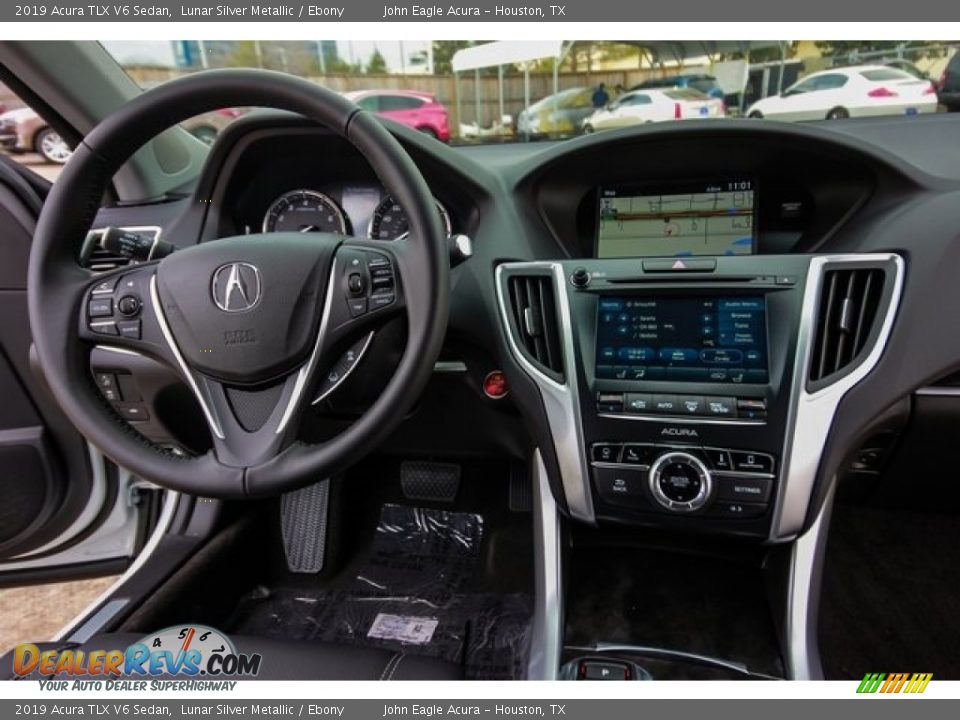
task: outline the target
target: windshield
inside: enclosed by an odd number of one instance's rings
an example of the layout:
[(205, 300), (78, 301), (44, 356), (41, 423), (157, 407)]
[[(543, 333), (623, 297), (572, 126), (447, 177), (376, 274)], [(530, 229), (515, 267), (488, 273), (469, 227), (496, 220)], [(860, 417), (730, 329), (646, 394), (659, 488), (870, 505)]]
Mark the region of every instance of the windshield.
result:
[[(960, 42), (936, 41), (713, 41), (707, 42), (659, 41), (501, 41), (285, 41), (182, 40), (146, 42), (109, 41), (102, 44), (135, 82), (145, 89), (181, 75), (210, 68), (259, 67), (294, 74), (346, 95), (360, 106), (443, 141), (456, 144), (568, 138), (585, 133), (652, 123), (707, 119), (714, 122), (741, 117), (797, 122), (891, 115), (911, 116), (946, 111), (956, 90), (949, 69)], [(204, 142), (212, 142), (228, 123), (246, 113), (250, 108), (223, 108), (185, 122), (183, 126)], [(641, 98), (630, 91), (651, 91)]]

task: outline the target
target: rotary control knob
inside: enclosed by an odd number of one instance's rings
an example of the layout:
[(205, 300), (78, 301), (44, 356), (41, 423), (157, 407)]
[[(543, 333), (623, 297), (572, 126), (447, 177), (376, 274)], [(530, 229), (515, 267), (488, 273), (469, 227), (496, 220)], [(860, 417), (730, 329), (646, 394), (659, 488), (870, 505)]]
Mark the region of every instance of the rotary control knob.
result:
[(584, 267), (577, 267), (571, 275), (570, 280), (573, 285), (578, 288), (584, 288), (589, 285), (591, 277), (589, 272)]
[(708, 469), (701, 460), (688, 452), (670, 452), (658, 458), (651, 467), (649, 473), (649, 485), (652, 495), (660, 505), (669, 510), (679, 512), (690, 512), (702, 508), (710, 497), (712, 489), (712, 479)]

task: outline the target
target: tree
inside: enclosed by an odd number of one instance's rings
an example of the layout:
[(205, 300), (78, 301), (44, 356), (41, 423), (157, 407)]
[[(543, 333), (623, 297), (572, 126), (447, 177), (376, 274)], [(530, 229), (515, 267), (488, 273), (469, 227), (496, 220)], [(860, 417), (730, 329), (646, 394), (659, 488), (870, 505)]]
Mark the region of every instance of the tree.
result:
[(368, 61), (365, 72), (369, 74), (384, 74), (388, 72), (388, 68), (385, 59), (378, 49), (374, 49), (373, 53)]
[(934, 48), (944, 45), (944, 41), (917, 41), (913, 42), (893, 41), (818, 41), (814, 43), (825, 57), (839, 58), (848, 61), (854, 61), (858, 55), (873, 53), (888, 53), (892, 55), (902, 49), (909, 58), (915, 60), (929, 56), (939, 57), (943, 54), (943, 50)]
[[(452, 74), (452, 59), (454, 54), (459, 50), (478, 45), (484, 44), (490, 41), (433, 41), (432, 45), (434, 70), (434, 75), (447, 75)], [(489, 67), (480, 69), (480, 75), (497, 75), (497, 67)]]

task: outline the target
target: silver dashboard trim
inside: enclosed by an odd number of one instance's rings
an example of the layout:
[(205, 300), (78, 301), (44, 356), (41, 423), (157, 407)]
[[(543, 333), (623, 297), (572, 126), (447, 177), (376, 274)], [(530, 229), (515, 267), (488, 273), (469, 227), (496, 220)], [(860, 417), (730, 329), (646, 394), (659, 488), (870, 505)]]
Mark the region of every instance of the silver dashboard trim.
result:
[[(785, 435), (780, 488), (775, 504), (769, 540), (780, 541), (794, 536), (801, 531), (805, 522), (824, 446), (838, 406), (844, 395), (874, 369), (886, 347), (900, 303), (904, 278), (904, 261), (899, 255), (887, 253), (814, 256), (810, 260), (802, 304)], [(827, 266), (856, 265), (893, 262), (895, 269), (892, 292), (883, 315), (876, 341), (864, 359), (847, 374), (835, 382), (813, 393), (806, 392), (806, 383), (815, 337), (815, 327), (824, 272)]]
[(337, 260), (334, 256), (331, 266), (324, 306), (314, 346), (310, 356), (305, 364), (299, 369), (286, 407), (278, 423), (275, 434), (279, 435), (285, 430), (296, 409), (319, 360), (319, 356), (329, 321), (333, 301), (337, 266)]
[(766, 421), (757, 419), (724, 419), (704, 417), (688, 417), (690, 418), (650, 415), (603, 413), (597, 413), (601, 417), (619, 420), (631, 420), (653, 422), (664, 424), (726, 425), (759, 426), (766, 425)]
[(156, 319), (167, 346), (173, 355), (183, 375), (199, 403), (210, 428), (219, 439), (226, 439), (218, 418), (200, 389), (192, 372), (183, 357), (169, 327), (162, 308), (157, 288), (157, 276), (155, 272), (150, 278), (150, 291), (151, 301)]
[(812, 526), (792, 543), (790, 553), (785, 624), (786, 642), (786, 669), (788, 678), (794, 680), (823, 680), (823, 674), (818, 641), (818, 614), (823, 564), (836, 484), (832, 484), (823, 506)]
[(927, 386), (916, 389), (913, 394), (923, 396), (956, 397), (960, 396), (960, 387), (946, 386)]
[(609, 653), (623, 653), (643, 655), (668, 659), (672, 658), (710, 666), (714, 666), (726, 669), (739, 674), (757, 676), (759, 675), (751, 672), (746, 665), (737, 662), (691, 652), (681, 651), (653, 646), (636, 645), (620, 643), (599, 642), (592, 646), (586, 645), (568, 645), (565, 649), (569, 651), (596, 653), (600, 654)]
[(532, 461), (533, 516), (535, 553), (535, 600), (531, 631), (530, 650), (526, 680), (556, 680), (560, 667), (563, 631), (562, 557), (559, 514), (552, 493), (540, 450), (535, 449)]
[[(495, 273), (497, 297), (503, 329), (512, 355), (516, 361), (538, 385), (549, 425), (560, 473), (560, 477), (568, 510), (573, 518), (592, 524), (595, 520), (581, 421), (577, 375), (570, 310), (566, 286), (566, 277), (561, 263), (545, 262), (504, 263), (497, 266)], [(525, 271), (548, 272), (554, 283), (561, 335), (563, 342), (564, 382), (560, 383), (546, 375), (528, 360), (521, 350), (511, 329), (509, 310), (510, 305), (509, 290), (506, 278), (508, 272), (521, 273)]]

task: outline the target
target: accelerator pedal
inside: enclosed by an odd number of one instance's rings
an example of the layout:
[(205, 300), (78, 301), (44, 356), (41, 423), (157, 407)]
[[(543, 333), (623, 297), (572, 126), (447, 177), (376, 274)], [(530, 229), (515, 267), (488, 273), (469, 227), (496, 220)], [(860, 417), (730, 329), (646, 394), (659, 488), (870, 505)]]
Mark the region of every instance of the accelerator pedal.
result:
[(462, 467), (457, 464), (410, 461), (401, 463), (401, 486), (404, 496), (410, 500), (420, 501), (451, 502), (455, 500), (459, 487)]
[(284, 551), (288, 568), (292, 573), (315, 574), (320, 572), (324, 565), (327, 534), (330, 480), (324, 480), (295, 491), (283, 494), (281, 501), (281, 528)]

